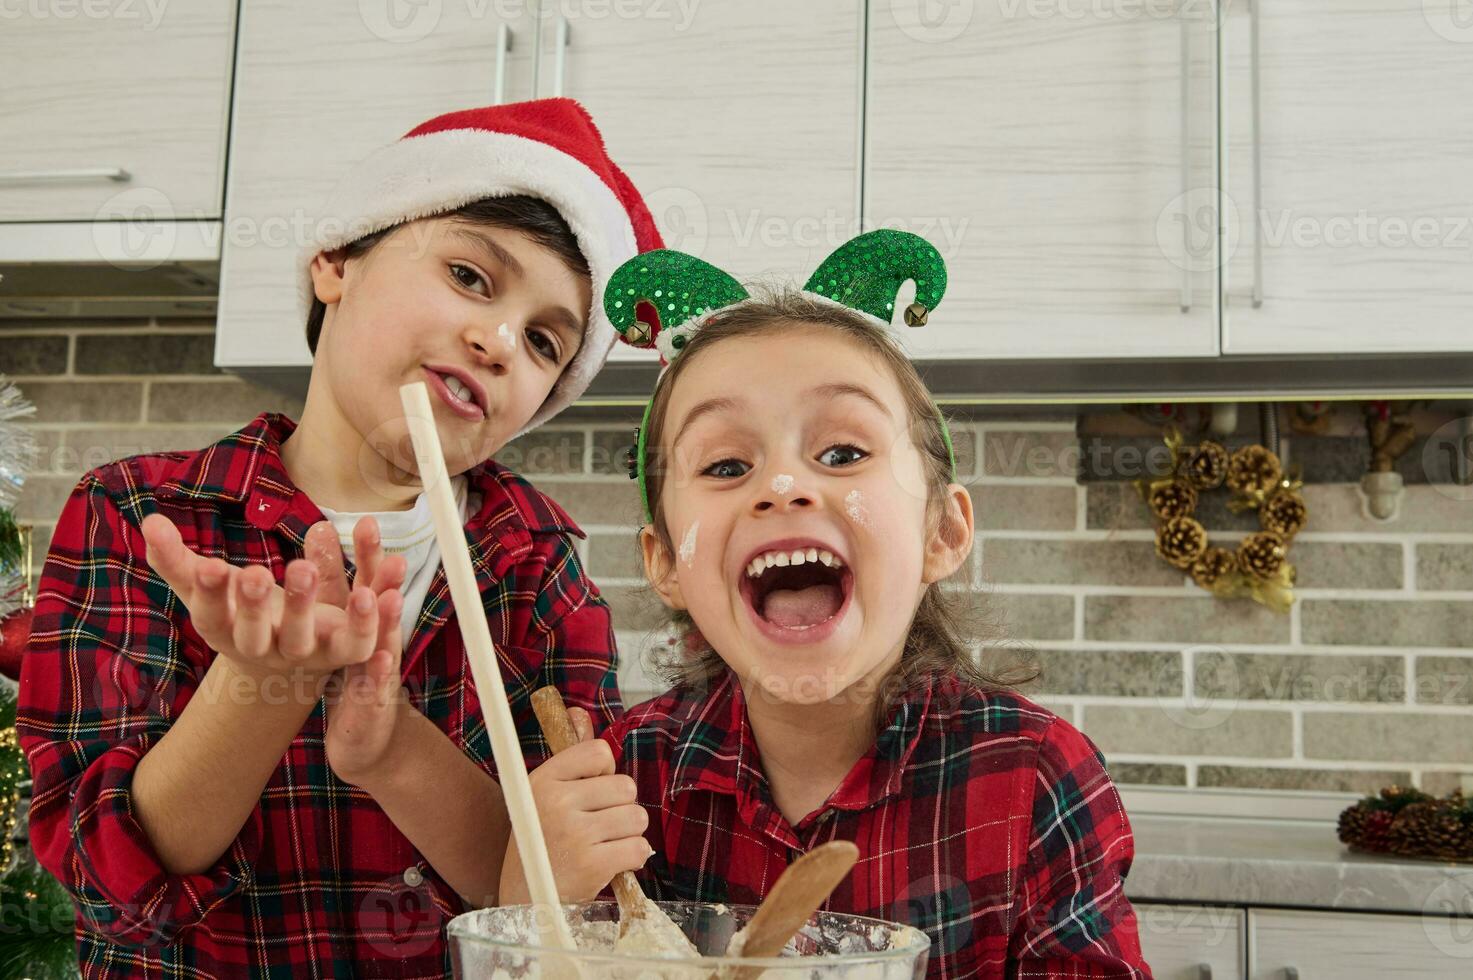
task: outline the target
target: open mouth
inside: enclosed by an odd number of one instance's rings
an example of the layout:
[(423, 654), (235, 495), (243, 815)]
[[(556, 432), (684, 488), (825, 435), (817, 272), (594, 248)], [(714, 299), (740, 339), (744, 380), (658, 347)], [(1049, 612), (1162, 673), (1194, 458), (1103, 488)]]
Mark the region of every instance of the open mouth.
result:
[(815, 640), (836, 626), (847, 606), (852, 588), (852, 572), (842, 558), (817, 544), (788, 546), (785, 542), (783, 547), (765, 550), (754, 556), (744, 569), (740, 590), (750, 611), (766, 633), (787, 639)]

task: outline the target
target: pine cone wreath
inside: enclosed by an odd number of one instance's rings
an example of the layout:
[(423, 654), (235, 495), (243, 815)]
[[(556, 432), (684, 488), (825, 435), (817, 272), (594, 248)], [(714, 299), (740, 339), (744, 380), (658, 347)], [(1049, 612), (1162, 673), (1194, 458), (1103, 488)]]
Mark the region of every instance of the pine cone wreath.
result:
[(1158, 486), (1151, 491), (1149, 497), (1150, 508), (1157, 518), (1164, 521), (1193, 514), (1198, 504), (1198, 494), (1196, 488), (1185, 479), (1176, 479)]
[(1277, 534), (1287, 542), (1306, 526), (1308, 515), (1307, 504), (1298, 492), (1287, 490), (1280, 490), (1269, 497), (1260, 510), (1260, 519), (1263, 529)]
[(1189, 569), (1207, 548), (1207, 534), (1204, 527), (1192, 517), (1181, 516), (1167, 521), (1158, 528), (1156, 538), (1156, 552), (1162, 559), (1179, 568)]
[(1225, 447), (1214, 441), (1205, 441), (1193, 449), (1182, 468), (1183, 475), (1199, 490), (1210, 490), (1221, 486), (1227, 477), (1230, 460), (1229, 454)]
[(1287, 561), (1287, 549), (1283, 539), (1278, 535), (1269, 531), (1261, 531), (1248, 536), (1240, 544), (1237, 554), (1238, 567), (1248, 576), (1260, 579), (1270, 579), (1276, 577)]
[(1237, 554), (1230, 549), (1219, 547), (1209, 547), (1191, 566), (1190, 573), (1195, 583), (1204, 590), (1212, 591), (1215, 586), (1226, 577), (1232, 575), (1237, 569)]
[(1394, 853), (1405, 856), (1431, 855), (1436, 856), (1453, 856), (1463, 836), (1463, 822), (1456, 813), (1450, 813), (1443, 800), (1428, 800), (1410, 804), (1397, 813), (1387, 833), (1389, 849)]
[(1282, 468), (1278, 456), (1263, 446), (1253, 445), (1243, 447), (1233, 454), (1229, 462), (1226, 483), (1229, 489), (1240, 495), (1249, 495), (1266, 492), (1278, 484), (1282, 476)]
[(1390, 809), (1372, 809), (1363, 802), (1347, 808), (1341, 813), (1337, 825), (1337, 835), (1340, 841), (1350, 846), (1369, 851), (1384, 851), (1389, 850), (1388, 831), (1395, 817)]

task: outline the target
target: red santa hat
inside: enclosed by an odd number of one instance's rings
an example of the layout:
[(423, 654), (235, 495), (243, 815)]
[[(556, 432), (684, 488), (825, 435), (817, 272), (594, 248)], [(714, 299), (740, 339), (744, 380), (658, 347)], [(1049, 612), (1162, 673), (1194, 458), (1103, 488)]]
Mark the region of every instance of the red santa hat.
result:
[(641, 194), (609, 157), (600, 134), (587, 111), (573, 99), (554, 98), (450, 112), (425, 121), (396, 142), (378, 150), (345, 174), (325, 205), (299, 261), (299, 293), (304, 320), (314, 296), (309, 266), (318, 252), (339, 248), (374, 231), (452, 210), (479, 199), (517, 195), (538, 197), (556, 208), (572, 230), (592, 274), (592, 303), (586, 332), (579, 351), (523, 432), (542, 424), (580, 397), (600, 370), (617, 336), (604, 311), (603, 290), (611, 274), (627, 259), (663, 244)]

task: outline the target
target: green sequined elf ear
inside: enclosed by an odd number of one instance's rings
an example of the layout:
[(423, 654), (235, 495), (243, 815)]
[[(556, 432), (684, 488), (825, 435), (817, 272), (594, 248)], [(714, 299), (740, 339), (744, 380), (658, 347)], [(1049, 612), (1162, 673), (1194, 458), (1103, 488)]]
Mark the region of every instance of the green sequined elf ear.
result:
[[(641, 348), (658, 347), (667, 362), (685, 345), (689, 330), (684, 329), (689, 321), (707, 312), (748, 298), (748, 293), (732, 276), (699, 258), (674, 250), (660, 249), (638, 255), (622, 264), (611, 277), (604, 293), (605, 313), (625, 343)], [(639, 318), (641, 306), (648, 306), (657, 316), (658, 323), (649, 323)]]
[(805, 285), (805, 289), (871, 315), (886, 323), (892, 322), (896, 297), (901, 286), (908, 280), (913, 280), (916, 288), (915, 301), (906, 308), (903, 318), (908, 326), (924, 326), (930, 311), (939, 304), (947, 286), (947, 274), (944, 262), (938, 251), (926, 240), (912, 233), (890, 229), (878, 229), (853, 238), (833, 252), (819, 267)]

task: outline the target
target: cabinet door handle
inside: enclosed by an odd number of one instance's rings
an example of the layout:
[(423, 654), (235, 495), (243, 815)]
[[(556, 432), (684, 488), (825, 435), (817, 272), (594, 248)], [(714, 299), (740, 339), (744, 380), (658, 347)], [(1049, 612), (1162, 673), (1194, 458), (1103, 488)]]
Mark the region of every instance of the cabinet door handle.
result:
[(1213, 973), (1211, 965), (1206, 963), (1202, 963), (1197, 965), (1197, 980), (1212, 980)]
[(0, 184), (17, 184), (21, 183), (107, 180), (120, 183), (131, 180), (131, 174), (122, 167), (111, 168), (83, 168), (42, 171), (21, 171), (0, 173)]
[[(1187, 18), (1183, 13), (1180, 18), (1180, 188), (1184, 205), (1190, 192), (1190, 93), (1191, 49)], [(1191, 250), (1191, 221), (1182, 221), (1183, 245), (1183, 264), (1180, 289), (1180, 308), (1183, 315), (1191, 312), (1193, 301)]]
[(509, 26), (503, 22), (498, 26), (496, 45), (496, 70), (494, 85), (494, 105), (502, 105), (505, 101), (505, 89), (507, 61), (512, 42), (512, 35)]
[(1250, 35), (1251, 114), (1253, 202), (1252, 220), (1253, 230), (1253, 261), (1252, 304), (1255, 309), (1262, 307), (1264, 300), (1263, 267), (1262, 164), (1261, 139), (1261, 85), (1259, 0), (1249, 0)]
[(567, 16), (559, 16), (555, 37), (554, 82), (553, 97), (562, 97), (564, 93), (566, 58), (569, 39), (569, 22)]

